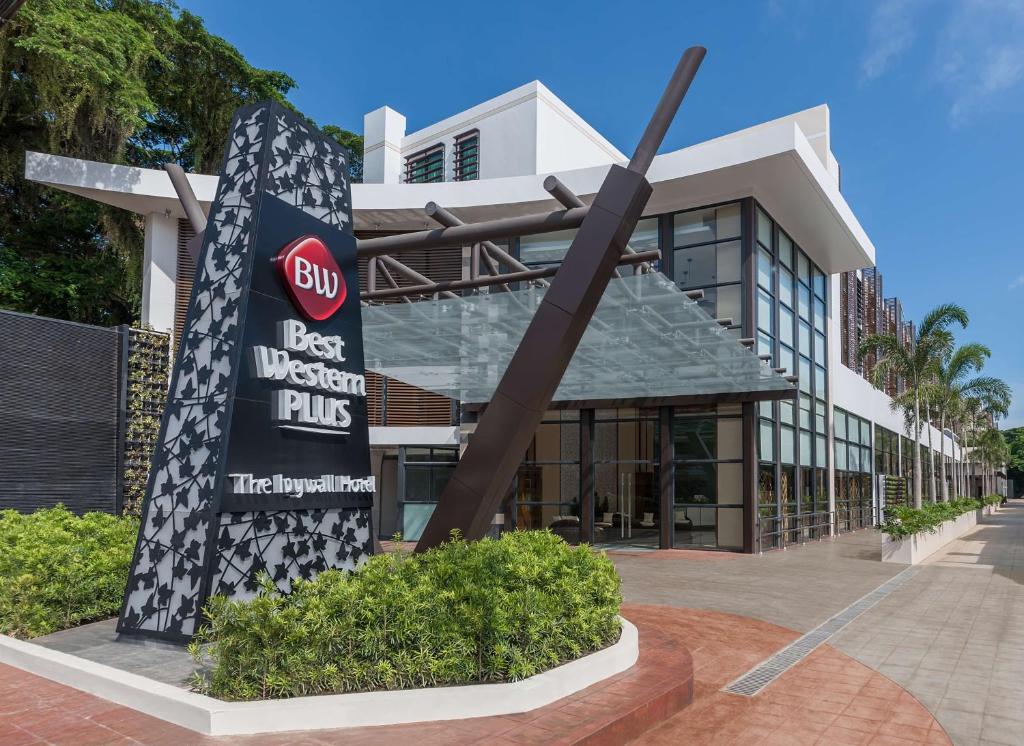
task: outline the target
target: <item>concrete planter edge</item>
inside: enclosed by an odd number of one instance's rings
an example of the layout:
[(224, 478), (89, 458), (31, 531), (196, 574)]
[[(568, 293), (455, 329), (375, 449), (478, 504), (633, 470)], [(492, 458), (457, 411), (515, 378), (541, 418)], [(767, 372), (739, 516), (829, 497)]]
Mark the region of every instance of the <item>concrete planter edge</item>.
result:
[(22, 640), (0, 635), (0, 662), (108, 700), (162, 720), (211, 736), (246, 735), (304, 730), (371, 726), (473, 718), (524, 712), (540, 708), (633, 667), (639, 656), (638, 628), (621, 616), (622, 632), (619, 641), (608, 647), (519, 682), (323, 695), (285, 699), (238, 702), (223, 701)]
[(912, 565), (916, 565), (975, 527), (983, 514), (983, 509), (968, 512), (938, 526), (933, 533), (923, 532), (911, 536), (895, 539), (882, 533), (882, 561)]

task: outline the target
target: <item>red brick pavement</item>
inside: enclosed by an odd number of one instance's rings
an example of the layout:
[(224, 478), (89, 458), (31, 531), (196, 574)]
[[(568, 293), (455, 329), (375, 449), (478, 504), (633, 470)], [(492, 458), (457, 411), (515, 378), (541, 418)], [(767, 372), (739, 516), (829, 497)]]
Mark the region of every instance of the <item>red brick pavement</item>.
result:
[[(641, 659), (633, 669), (550, 706), (519, 715), (375, 728), (360, 728), (239, 738), (209, 738), (0, 664), (0, 746), (47, 743), (80, 745), (91, 744), (396, 744), (422, 746), (437, 744), (621, 744), (631, 739), (644, 744), (862, 744), (904, 746), (951, 743), (926, 709), (894, 683), (829, 647), (824, 646), (753, 699), (720, 692), (721, 687), (798, 636), (795, 632), (755, 620), (716, 612), (627, 604), (622, 612), (641, 629)], [(687, 675), (692, 655), (693, 703), (686, 706), (691, 691)]]

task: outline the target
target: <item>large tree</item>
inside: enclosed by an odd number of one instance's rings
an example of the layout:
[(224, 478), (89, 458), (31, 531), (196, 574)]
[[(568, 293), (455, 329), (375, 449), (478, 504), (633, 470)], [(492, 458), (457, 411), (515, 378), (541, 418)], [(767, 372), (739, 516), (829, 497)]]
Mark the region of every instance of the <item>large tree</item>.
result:
[[(284, 103), (295, 82), (285, 73), (252, 67), (234, 46), (205, 30), (201, 19), (165, 0), (31, 0), (0, 28), (0, 241), (0, 307), (97, 324), (125, 323), (137, 319), (141, 286), (142, 228), (135, 215), (24, 180), (24, 151), (34, 150), (94, 160), (154, 167), (173, 160), (189, 170), (212, 173), (219, 167), (224, 138), (233, 110), (243, 105), (270, 98)], [(352, 170), (361, 174), (361, 137), (332, 126), (329, 133), (347, 147), (359, 146)]]

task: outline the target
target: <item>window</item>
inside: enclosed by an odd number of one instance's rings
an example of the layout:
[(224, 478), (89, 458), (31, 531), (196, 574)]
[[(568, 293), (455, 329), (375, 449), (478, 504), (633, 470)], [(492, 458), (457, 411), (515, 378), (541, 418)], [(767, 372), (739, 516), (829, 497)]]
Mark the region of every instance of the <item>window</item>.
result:
[(717, 207), (698, 209), (676, 214), (672, 218), (673, 245), (671, 275), (679, 287), (686, 289), (704, 289), (704, 298), (697, 303), (710, 315), (722, 319), (732, 319), (731, 328), (739, 328), (741, 319), (741, 284), (740, 205), (734, 203)]
[(681, 248), (687, 246), (731, 239), (738, 239), (740, 235), (740, 208), (738, 203), (719, 207), (700, 209), (674, 215), (674, 247)]
[(835, 469), (837, 486), (836, 519), (839, 530), (852, 530), (872, 525), (872, 482), (870, 474), (872, 467), (871, 451), (858, 445), (865, 441), (870, 442), (870, 423), (837, 407), (833, 411), (833, 424)]
[(458, 462), (458, 448), (402, 447), (399, 452), (400, 489), (399, 498), (399, 523), (403, 537), (408, 540), (418, 540)]
[(406, 172), (405, 179), (406, 183), (425, 183), (444, 182), (445, 153), (443, 144), (438, 144), (410, 156), (406, 160)]
[[(519, 237), (519, 259), (525, 264), (531, 267), (555, 266), (562, 261), (578, 231), (577, 228)], [(639, 221), (628, 243), (635, 251), (640, 252), (659, 248), (657, 218), (648, 218)]]
[(580, 465), (581, 427), (578, 410), (548, 411), (539, 426), (519, 468), (515, 488), (515, 501), (516, 526), (521, 529), (549, 529), (569, 542), (578, 542), (580, 529)]
[(455, 140), (454, 171), (454, 181), (470, 181), (479, 179), (479, 131), (475, 130), (458, 136)]
[(577, 233), (577, 229), (571, 229), (521, 237), (519, 241), (519, 250), (520, 260), (531, 267), (549, 266), (561, 262)]
[(738, 283), (740, 279), (740, 243), (736, 241), (719, 244), (712, 244), (682, 249), (675, 251), (674, 278), (681, 288), (689, 289), (705, 287), (725, 283)]

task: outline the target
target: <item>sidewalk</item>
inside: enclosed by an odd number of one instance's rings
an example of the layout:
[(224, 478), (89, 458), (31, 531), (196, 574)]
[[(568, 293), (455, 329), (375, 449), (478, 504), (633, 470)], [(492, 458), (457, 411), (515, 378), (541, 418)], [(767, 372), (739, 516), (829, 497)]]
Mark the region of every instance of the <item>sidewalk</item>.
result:
[(911, 581), (848, 626), (833, 641), (834, 646), (899, 683), (930, 709), (956, 744), (966, 746), (997, 744), (1024, 745), (1024, 500), (1013, 500), (971, 532), (930, 558)]
[[(932, 558), (900, 588), (859, 617), (831, 639), (829, 644), (902, 686), (928, 708), (956, 744), (964, 746), (1024, 746), (1024, 500), (1015, 500)], [(613, 556), (623, 579), (626, 601), (722, 611), (766, 621), (801, 632), (811, 630), (907, 567), (880, 562), (880, 536), (868, 529), (828, 540), (759, 556), (734, 555), (726, 562), (680, 552), (657, 560), (639, 554)]]

